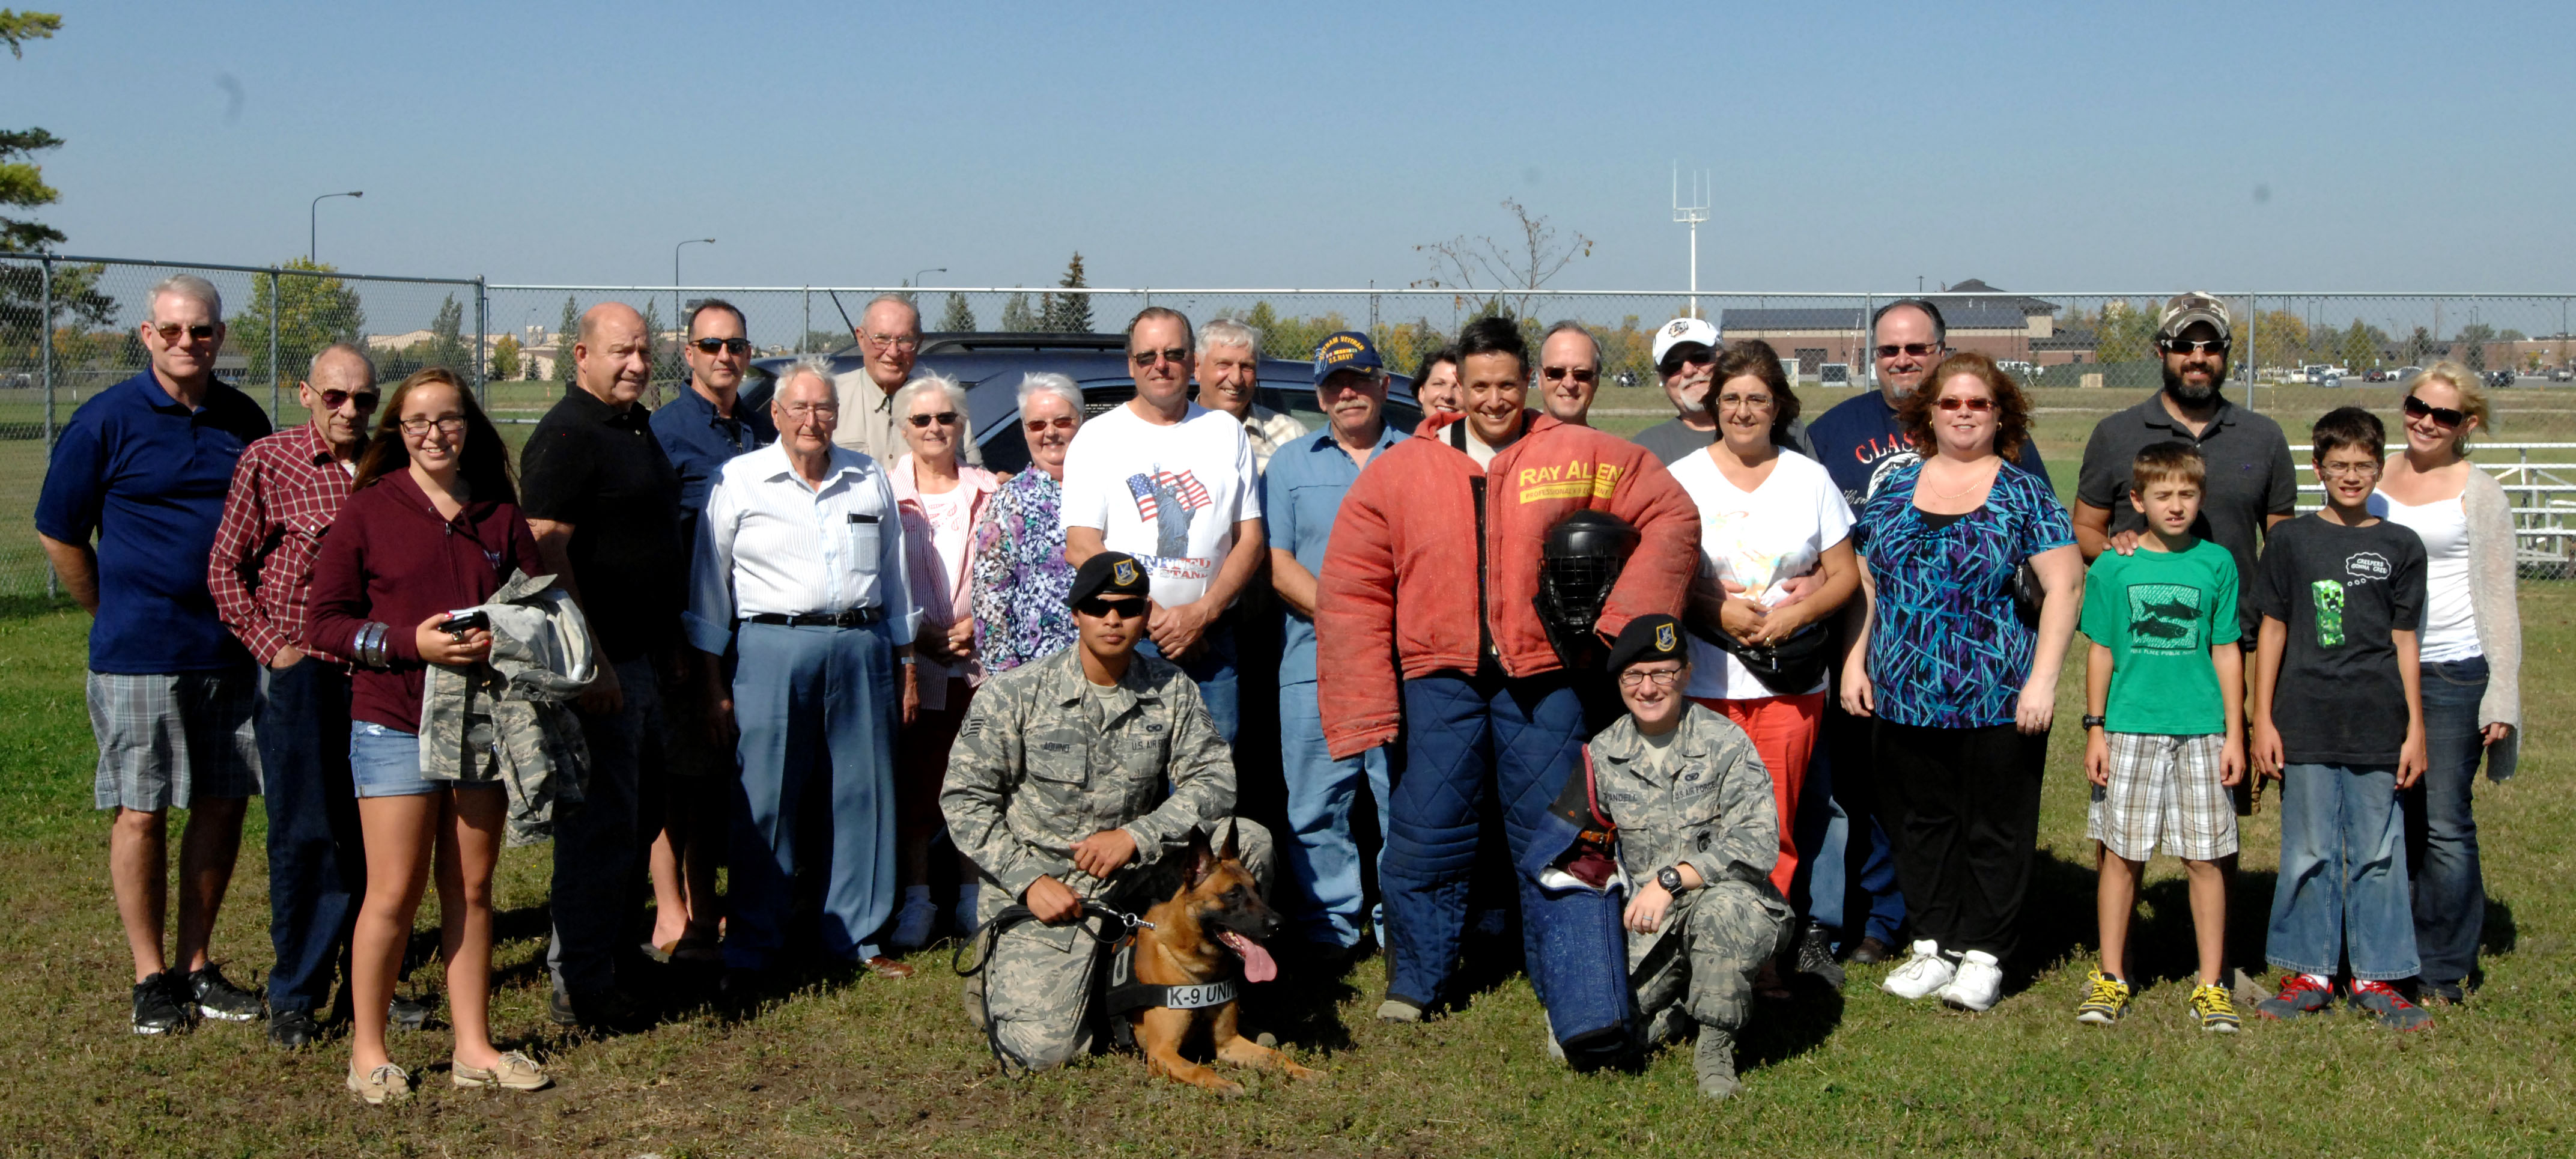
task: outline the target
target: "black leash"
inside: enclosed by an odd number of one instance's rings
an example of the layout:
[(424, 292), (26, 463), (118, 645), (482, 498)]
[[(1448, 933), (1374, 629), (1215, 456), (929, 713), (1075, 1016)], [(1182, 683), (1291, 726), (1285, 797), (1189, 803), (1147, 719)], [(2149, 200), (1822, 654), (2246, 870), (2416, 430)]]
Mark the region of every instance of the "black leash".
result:
[[(1025, 904), (1015, 904), (1001, 910), (979, 928), (975, 935), (952, 950), (952, 970), (958, 977), (970, 977), (984, 972), (1003, 932), (1039, 918)], [(1113, 909), (1092, 899), (1082, 901), (1082, 916), (1072, 929), (1102, 946), (1112, 945), (1140, 929), (1153, 929), (1155, 925), (1141, 916)], [(988, 979), (985, 994), (984, 1028), (989, 1048), (1006, 1077), (1015, 1063), (1023, 1074), (1036, 1069), (1000, 1042), (997, 1020), (990, 1011), (991, 993)], [(970, 946), (978, 948), (978, 961), (971, 967), (963, 965), (963, 955)], [(1108, 923), (1114, 921), (1124, 928), (1112, 934)], [(1102, 924), (1096, 930), (1088, 923), (1095, 918)]]

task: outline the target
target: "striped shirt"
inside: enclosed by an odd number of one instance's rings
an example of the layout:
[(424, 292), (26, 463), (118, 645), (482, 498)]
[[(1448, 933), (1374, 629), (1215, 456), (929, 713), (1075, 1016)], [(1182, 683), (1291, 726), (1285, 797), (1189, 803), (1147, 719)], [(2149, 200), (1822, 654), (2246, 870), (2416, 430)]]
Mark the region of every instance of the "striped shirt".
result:
[(810, 484), (797, 474), (783, 441), (729, 460), (709, 493), (692, 562), (690, 604), (683, 620), (691, 645), (702, 651), (722, 655), (739, 619), (758, 614), (828, 614), (869, 607), (881, 609), (899, 645), (912, 642), (921, 619), (907, 588), (904, 534), (887, 470), (868, 455), (835, 446), (821, 483)]
[[(329, 445), (309, 423), (254, 440), (244, 451), (233, 476), (207, 566), (207, 584), (221, 622), (266, 666), (286, 646), (301, 646), (307, 635), (311, 581), (323, 535), (340, 515), (352, 491), (352, 472), (333, 458)], [(336, 662), (342, 658), (307, 648), (311, 654)]]

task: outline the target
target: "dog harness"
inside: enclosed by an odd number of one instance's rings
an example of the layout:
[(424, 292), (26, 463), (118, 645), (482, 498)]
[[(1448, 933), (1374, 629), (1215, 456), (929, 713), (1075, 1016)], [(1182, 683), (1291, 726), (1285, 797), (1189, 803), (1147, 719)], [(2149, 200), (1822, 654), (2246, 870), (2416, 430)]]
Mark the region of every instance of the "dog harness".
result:
[(1106, 1012), (1116, 1015), (1143, 1008), (1201, 1009), (1233, 1002), (1239, 995), (1238, 978), (1227, 978), (1200, 984), (1162, 985), (1143, 983), (1135, 979), (1133, 968), (1136, 940), (1132, 933), (1118, 943), (1110, 963), (1105, 1000)]

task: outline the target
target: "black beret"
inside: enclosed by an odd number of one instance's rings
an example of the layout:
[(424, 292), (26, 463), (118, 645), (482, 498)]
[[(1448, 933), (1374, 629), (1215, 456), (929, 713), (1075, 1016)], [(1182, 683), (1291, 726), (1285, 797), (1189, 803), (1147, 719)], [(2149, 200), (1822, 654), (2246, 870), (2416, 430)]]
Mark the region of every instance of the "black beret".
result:
[(1614, 676), (1637, 663), (1671, 659), (1688, 660), (1687, 644), (1679, 621), (1671, 615), (1656, 613), (1636, 617), (1621, 631), (1609, 652), (1605, 667)]
[(1076, 605), (1096, 595), (1149, 596), (1149, 577), (1145, 569), (1132, 556), (1122, 552), (1104, 551), (1090, 556), (1078, 567), (1068, 594), (1068, 605)]

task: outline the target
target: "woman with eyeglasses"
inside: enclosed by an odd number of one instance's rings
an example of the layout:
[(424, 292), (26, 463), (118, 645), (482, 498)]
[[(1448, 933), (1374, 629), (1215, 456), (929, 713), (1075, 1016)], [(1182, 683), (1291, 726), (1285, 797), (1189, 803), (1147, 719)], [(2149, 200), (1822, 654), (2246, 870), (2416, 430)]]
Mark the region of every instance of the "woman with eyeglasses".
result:
[(2368, 505), (2370, 513), (2416, 531), (2427, 553), (2427, 597), (2419, 644), (2428, 769), (2416, 786), (2401, 792), (2421, 975), (2418, 997), (2433, 1002), (2461, 1002), (2475, 965), (2486, 905), (2472, 800), (2475, 775), (2483, 756), (2491, 779), (2501, 781), (2513, 775), (2518, 747), (2520, 631), (2515, 591), (2515, 532), (2509, 503), (2501, 484), (2466, 459), (2470, 438), (2489, 429), (2489, 405), (2477, 376), (2457, 362), (2442, 361), (2414, 376), (2401, 403), (2406, 451), (2390, 459)]
[[(928, 943), (939, 914), (929, 891), (930, 847), (942, 824), (938, 803), (949, 751), (983, 671), (976, 661), (976, 624), (969, 590), (977, 548), (976, 527), (1000, 484), (970, 440), (971, 421), (964, 389), (951, 377), (924, 373), (897, 390), (891, 403), (909, 452), (892, 467), (890, 477), (906, 542), (908, 585), (923, 618), (915, 642), (920, 706), (898, 740), (896, 777), (900, 880), (905, 895), (890, 942), (900, 950)], [(961, 881), (973, 882), (971, 862), (961, 864)]]
[(2017, 384), (1984, 354), (1958, 353), (1945, 358), (1898, 406), (1916, 457), (1890, 466), (1861, 511), (1853, 539), (1865, 561), (1862, 630), (1854, 634), (1842, 670), (1841, 703), (1854, 716), (1875, 716), (1873, 751), (1880, 800), (1915, 936), (1910, 956), (1881, 987), (1909, 1001), (1937, 993), (1950, 1006), (1984, 1011), (2000, 997), (2002, 963), (2013, 955), (2036, 842), (2041, 785), (2060, 669), (2078, 617), (2084, 571), (2066, 511), (2044, 483), (2016, 460), (2026, 441), (2029, 407)]
[(1061, 517), (1062, 478), (1067, 450), (1085, 418), (1080, 388), (1067, 376), (1054, 373), (1025, 374), (1017, 390), (1019, 422), (1032, 466), (1013, 476), (997, 489), (978, 525), (973, 587), (977, 656), (988, 675), (1006, 671), (1069, 646), (1077, 634), (1065, 601), (1075, 571), (1065, 560), (1065, 533)]
[[(1752, 739), (1771, 782), (1778, 817), (1793, 819), (1819, 730), (1826, 690), (1824, 649), (1830, 622), (1859, 586), (1858, 567), (1850, 541), (1853, 513), (1824, 467), (1786, 446), (1800, 407), (1774, 349), (1758, 339), (1730, 343), (1703, 367), (1712, 384), (1698, 400), (1718, 440), (1670, 464), (1674, 479), (1690, 495), (1700, 514), (1700, 566), (1689, 596), (1691, 700), (1724, 715)], [(1785, 897), (1799, 865), (1793, 824), (1782, 824), (1769, 881)], [(1790, 997), (1773, 963), (1766, 961), (1755, 991), (1771, 1001)], [(1812, 662), (1773, 663), (1812, 648)], [(1792, 581), (1812, 576), (1814, 580), (1793, 598)]]
[(454, 1029), (451, 1081), (457, 1086), (535, 1090), (551, 1080), (526, 1054), (494, 1048), (488, 1018), (493, 930), (492, 879), (504, 833), (507, 796), (500, 781), (435, 781), (423, 778), (418, 734), (427, 665), (472, 665), (488, 656), (493, 639), (485, 629), (447, 630), (448, 612), (487, 601), (515, 571), (545, 572), (531, 532), (517, 506), (507, 447), (468, 393), (449, 371), (432, 367), (409, 376), (386, 397), (374, 437), (359, 462), (352, 496), (323, 543), (313, 577), (310, 643), (323, 652), (353, 658), (350, 758), (367, 863), (366, 893), (353, 931), (350, 988), (354, 1024), (348, 1088), (370, 1105), (410, 1097), (411, 1075), (390, 1059), (385, 1040), (387, 1007), (425, 885), (435, 862), (450, 1021)]

